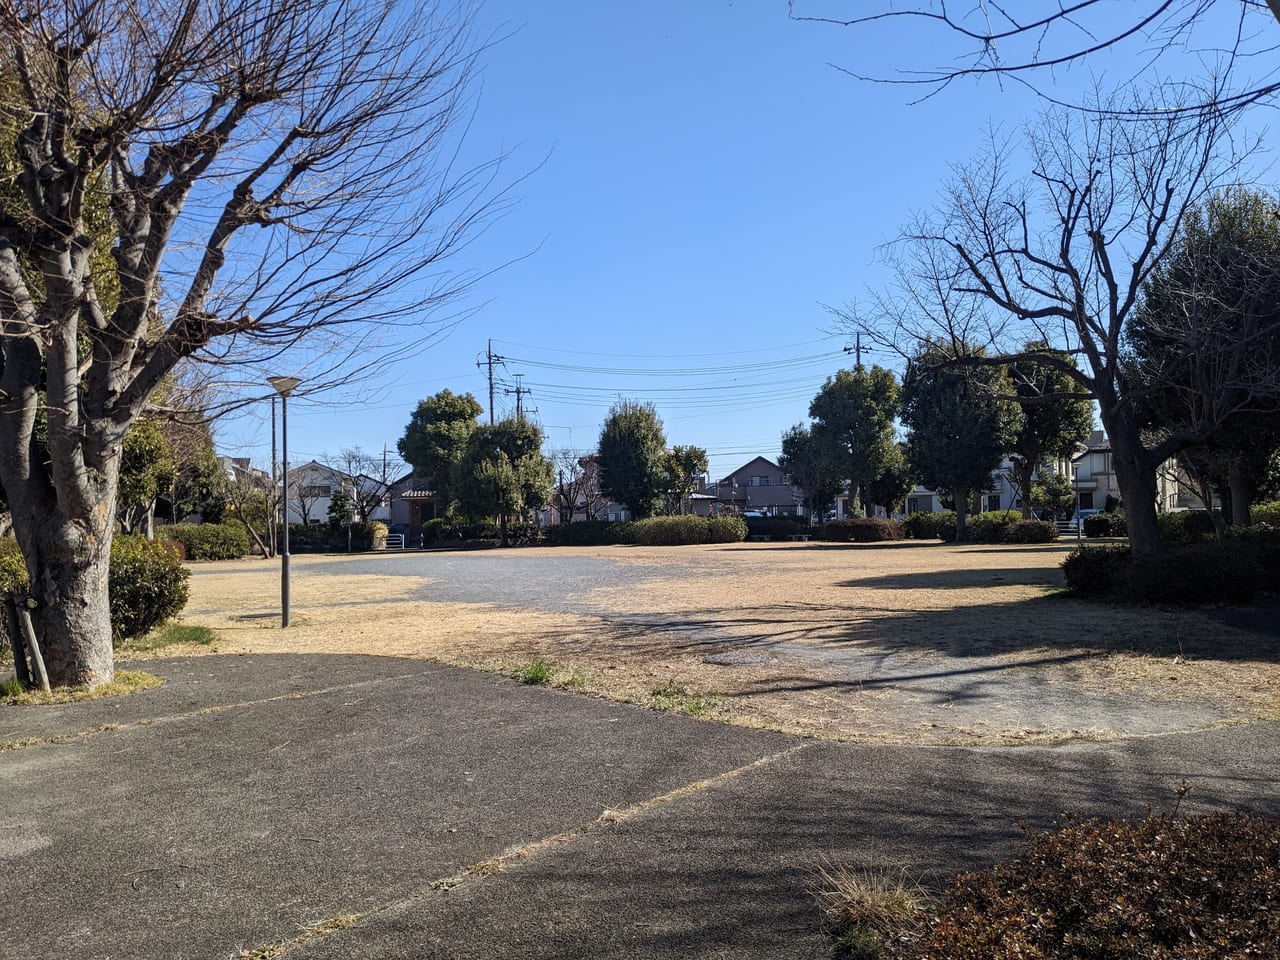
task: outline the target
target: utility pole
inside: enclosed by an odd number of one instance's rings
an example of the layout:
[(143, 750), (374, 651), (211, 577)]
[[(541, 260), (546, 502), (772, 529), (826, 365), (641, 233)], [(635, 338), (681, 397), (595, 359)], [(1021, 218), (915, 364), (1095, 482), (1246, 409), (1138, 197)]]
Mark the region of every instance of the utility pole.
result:
[(856, 369), (860, 369), (862, 365), (862, 361), (861, 356), (862, 352), (861, 347), (861, 335), (859, 331), (856, 335)]
[(486, 353), (488, 369), (489, 418), (490, 426), (494, 425), (494, 407), (495, 403), (494, 386), (494, 363), (495, 357), (492, 350), (492, 341), (490, 338)]
[(522, 396), (531, 392), (529, 389), (523, 387), (520, 381), (524, 374), (514, 374), (517, 384), (516, 388), (504, 390), (507, 395), (515, 394), (516, 398), (517, 419), (522, 422), (524, 418), (523, 413)]

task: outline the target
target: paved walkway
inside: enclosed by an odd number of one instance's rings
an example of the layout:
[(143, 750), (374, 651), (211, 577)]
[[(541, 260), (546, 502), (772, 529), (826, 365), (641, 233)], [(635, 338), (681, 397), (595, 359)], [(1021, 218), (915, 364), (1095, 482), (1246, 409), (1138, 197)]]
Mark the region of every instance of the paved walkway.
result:
[[(830, 956), (810, 893), (822, 862), (905, 870), (929, 882), (985, 862), (1017, 845), (1020, 821), (1045, 826), (1056, 813), (1113, 814), (1169, 808), (1177, 781), (1190, 780), (1192, 807), (1241, 807), (1280, 814), (1280, 723), (1261, 723), (1196, 734), (1056, 747), (979, 750), (845, 746), (708, 723), (514, 683), (492, 675), (389, 658), (280, 655), (152, 661), (166, 684), (126, 699), (54, 708), (0, 708), (0, 741), (34, 741), (0, 753), (0, 864), (4, 874), (0, 953), (4, 960), (275, 957), (300, 958), (809, 958)], [(282, 954), (261, 949), (288, 942)]]

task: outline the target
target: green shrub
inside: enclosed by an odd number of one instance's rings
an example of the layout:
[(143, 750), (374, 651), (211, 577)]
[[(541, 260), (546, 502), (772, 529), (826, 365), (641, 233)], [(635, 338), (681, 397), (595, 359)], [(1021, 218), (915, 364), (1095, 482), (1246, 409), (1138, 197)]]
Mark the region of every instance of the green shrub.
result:
[[(236, 559), (247, 555), (250, 550), (249, 538), (243, 525), (205, 523), (201, 524), (178, 524), (165, 528), (162, 532), (163, 536), (181, 543), (188, 560), (217, 560)], [(291, 526), (291, 539), (294, 530)]]
[(679, 516), (654, 517), (631, 523), (625, 534), (634, 538), (631, 542), (641, 545), (656, 546), (738, 542), (745, 539), (747, 532), (746, 522), (740, 517), (683, 515)]
[(1250, 536), (1246, 533), (1222, 543), (1214, 541), (1168, 546), (1155, 555), (1132, 555), (1128, 548), (1083, 548), (1072, 553), (1062, 563), (1068, 588), (1082, 597), (1109, 598), (1135, 603), (1163, 603), (1191, 606), (1202, 604), (1249, 602), (1280, 584), (1280, 537)]
[(1280, 501), (1272, 501), (1253, 505), (1251, 509), (1250, 519), (1252, 525), (1264, 525), (1280, 529)]
[(617, 523), (600, 520), (583, 520), (565, 524), (556, 525), (547, 528), (544, 535), (547, 544), (561, 546), (597, 546), (617, 543)]
[(1058, 538), (1057, 525), (1051, 522), (1034, 520), (1018, 520), (1007, 528), (1005, 542), (1012, 543), (1050, 543)]
[(904, 528), (902, 523), (896, 520), (881, 518), (854, 517), (829, 522), (823, 525), (819, 533), (820, 539), (845, 542), (877, 542), (903, 540), (904, 536)]
[(1098, 598), (1120, 595), (1123, 591), (1130, 554), (1128, 547), (1083, 547), (1074, 551), (1063, 560), (1062, 567), (1068, 589), (1081, 597)]
[(791, 535), (811, 532), (811, 528), (789, 517), (746, 517), (745, 521), (748, 536), (763, 536), (783, 540), (788, 539)]
[[(119, 535), (113, 538), (109, 566), (109, 605), (113, 636), (117, 642), (145, 634), (182, 610), (188, 599), (188, 571), (183, 567), (180, 555), (168, 544), (135, 536)], [(19, 547), (13, 538), (0, 539), (0, 590), (7, 592), (25, 592), (29, 584)]]
[(1122, 537), (1127, 536), (1127, 525), (1124, 513), (1120, 511), (1114, 511), (1088, 515), (1082, 519), (1082, 531), (1085, 537), (1093, 538), (1108, 537)]
[(352, 525), (353, 540), (358, 528), (361, 544), (367, 542), (371, 545), (374, 541), (385, 540), (389, 532), (387, 524), (381, 521), (373, 521), (366, 523), (357, 523)]
[(907, 515), (902, 522), (905, 536), (912, 539), (940, 539), (946, 541), (954, 541), (956, 517), (953, 511), (940, 511), (938, 512), (915, 512)]
[(1207, 511), (1181, 511), (1158, 514), (1158, 521), (1161, 538), (1167, 544), (1192, 544), (1214, 537), (1214, 531), (1212, 519)]
[(978, 513), (968, 518), (966, 524), (966, 540), (972, 543), (1002, 543), (1007, 542), (1010, 530), (1014, 525), (1022, 520), (1021, 513), (1013, 510), (1003, 510)]
[(26, 591), (28, 584), (28, 575), (23, 557), (14, 537), (6, 537), (0, 540), (0, 592), (10, 592), (21, 593)]
[(113, 539), (110, 559), (109, 592), (113, 634), (117, 642), (145, 634), (180, 612), (187, 602), (189, 573), (178, 558), (162, 544), (140, 537), (118, 536)]
[(430, 543), (439, 540), (444, 539), (447, 534), (447, 519), (439, 516), (423, 523), (421, 530), (422, 538), (423, 543)]
[(1234, 812), (1192, 817), (1156, 817), (1139, 821), (1087, 821), (1031, 838), (1020, 855), (988, 870), (959, 876), (950, 887), (944, 907), (928, 922), (929, 938), (917, 954), (940, 960), (1014, 960), (1106, 960), (1129, 957), (1156, 960), (1202, 960), (1273, 956), (1280, 939), (1280, 819)]

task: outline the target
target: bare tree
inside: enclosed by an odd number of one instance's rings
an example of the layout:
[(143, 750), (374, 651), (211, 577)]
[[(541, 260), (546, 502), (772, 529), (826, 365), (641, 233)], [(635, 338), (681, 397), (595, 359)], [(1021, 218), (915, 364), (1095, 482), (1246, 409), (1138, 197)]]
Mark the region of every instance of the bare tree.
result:
[(228, 504), (235, 515), (245, 526), (250, 537), (264, 558), (274, 557), (276, 552), (276, 537), (280, 512), (280, 487), (272, 483), (269, 474), (262, 470), (254, 468), (247, 458), (243, 460), (233, 458), (225, 487)]
[[(900, 289), (880, 297), (871, 311), (847, 310), (844, 319), (865, 334), (907, 353), (923, 340), (950, 352), (950, 363), (987, 364), (1031, 359), (1061, 374), (1077, 392), (1057, 394), (1096, 400), (1112, 446), (1114, 467), (1126, 506), (1131, 543), (1136, 551), (1154, 552), (1160, 543), (1155, 511), (1157, 467), (1180, 449), (1203, 440), (1217, 425), (1205, 422), (1192, 429), (1171, 431), (1150, 442), (1143, 436), (1137, 402), (1126, 376), (1125, 323), (1142, 302), (1144, 287), (1173, 242), (1182, 216), (1235, 170), (1239, 159), (1225, 156), (1229, 124), (1223, 116), (1198, 117), (1173, 111), (1137, 119), (1104, 111), (1091, 115), (1051, 113), (1029, 131), (1029, 171), (1014, 170), (1008, 145), (995, 144), (987, 157), (957, 172), (939, 212), (914, 225), (897, 262)], [(965, 354), (965, 342), (989, 346), (984, 358)], [(1045, 344), (1044, 349), (1025, 349), (1032, 342)]]
[(385, 504), (391, 486), (405, 471), (407, 465), (397, 457), (389, 456), (385, 449), (381, 454), (369, 453), (357, 447), (342, 448), (336, 456), (323, 455), (321, 460), (331, 468), (339, 471), (351, 479), (352, 503), (358, 522), (367, 523), (373, 511)]
[[(1232, 0), (1227, 4), (1208, 0), (1159, 0), (1122, 4), (1102, 0), (1021, 0), (1016, 4), (985, 1), (952, 4), (942, 0), (889, 0), (860, 4), (856, 16), (844, 17), (811, 12), (820, 6), (812, 0), (788, 0), (791, 19), (850, 28), (887, 48), (925, 52), (932, 62), (905, 62), (893, 75), (867, 74), (854, 69), (839, 68), (857, 79), (910, 86), (926, 98), (963, 79), (1020, 83), (1053, 102), (1059, 102), (1050, 91), (1074, 67), (1097, 66), (1104, 55), (1114, 52), (1130, 83), (1174, 51), (1189, 52), (1218, 77), (1218, 84), (1204, 96), (1174, 107), (1187, 112), (1236, 110), (1271, 97), (1280, 87), (1272, 70), (1280, 0)], [(1249, 76), (1236, 85), (1229, 82), (1234, 73), (1246, 72), (1259, 60), (1269, 65), (1261, 77)]]
[(551, 459), (555, 474), (552, 501), (559, 515), (560, 523), (570, 523), (579, 510), (585, 511), (590, 519), (594, 513), (589, 509), (595, 480), (594, 472), (589, 468), (594, 461), (569, 448), (561, 448), (552, 452)]
[[(20, 201), (0, 216), (0, 474), (29, 573), (51, 680), (58, 684), (102, 684), (114, 676), (106, 577), (123, 437), (175, 365), (190, 357), (211, 364), (242, 364), (240, 383), (261, 383), (264, 372), (298, 372), (312, 388), (334, 383), (380, 358), (375, 347), (399, 336), (401, 349), (435, 329), (423, 319), (466, 284), (439, 267), (493, 208), (493, 165), (462, 170), (454, 140), (476, 51), (463, 8), (350, 0), (0, 0), (0, 56), (11, 83), (0, 85), (0, 115), (16, 133)], [(49, 472), (31, 456), (41, 395), (47, 396)], [(96, 257), (90, 216), (108, 215), (115, 238), (109, 257)]]

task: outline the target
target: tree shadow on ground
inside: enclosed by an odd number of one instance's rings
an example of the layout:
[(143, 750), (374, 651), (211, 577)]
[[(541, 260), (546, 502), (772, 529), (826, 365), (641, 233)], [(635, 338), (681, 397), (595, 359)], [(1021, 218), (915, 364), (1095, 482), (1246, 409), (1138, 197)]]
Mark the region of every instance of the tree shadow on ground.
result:
[[(605, 618), (607, 643), (640, 654), (712, 653), (744, 649), (792, 657), (809, 655), (826, 661), (917, 652), (963, 659), (1043, 651), (1045, 657), (1119, 653), (1228, 662), (1280, 662), (1280, 635), (1255, 632), (1234, 623), (1221, 622), (1194, 611), (1112, 605), (1053, 595), (933, 609), (913, 608), (901, 594), (884, 594), (884, 600), (897, 599), (896, 607), (864, 597), (861, 604), (791, 604), (711, 609), (676, 615), (618, 615)], [(575, 631), (564, 631), (566, 641)]]

